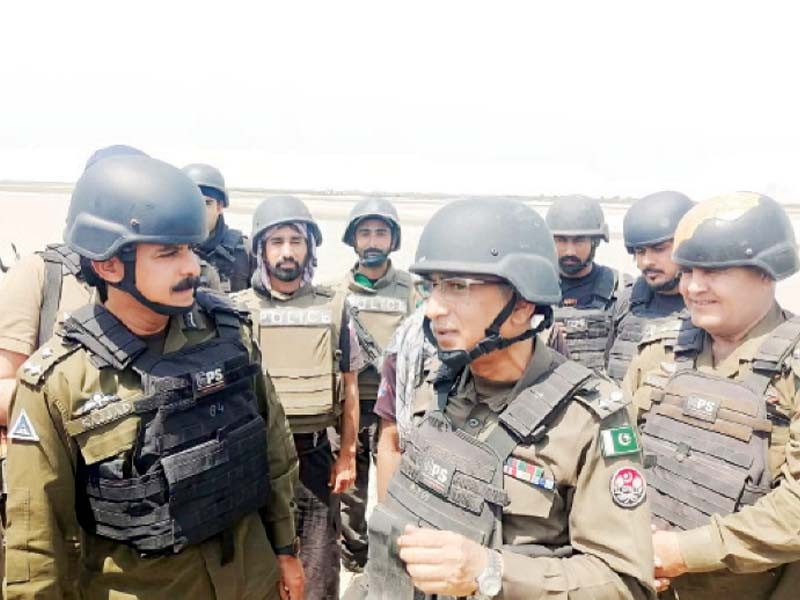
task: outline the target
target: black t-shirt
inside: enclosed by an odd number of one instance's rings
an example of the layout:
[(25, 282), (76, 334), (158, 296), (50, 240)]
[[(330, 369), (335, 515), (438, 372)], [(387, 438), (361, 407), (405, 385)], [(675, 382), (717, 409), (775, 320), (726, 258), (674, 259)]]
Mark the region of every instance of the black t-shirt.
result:
[(562, 306), (573, 306), (577, 308), (588, 308), (595, 299), (595, 291), (598, 279), (606, 267), (601, 265), (593, 264), (590, 273), (582, 277), (574, 278), (561, 277)]
[(648, 312), (664, 315), (665, 316), (682, 311), (685, 307), (684, 299), (680, 293), (670, 295), (655, 293), (648, 304)]

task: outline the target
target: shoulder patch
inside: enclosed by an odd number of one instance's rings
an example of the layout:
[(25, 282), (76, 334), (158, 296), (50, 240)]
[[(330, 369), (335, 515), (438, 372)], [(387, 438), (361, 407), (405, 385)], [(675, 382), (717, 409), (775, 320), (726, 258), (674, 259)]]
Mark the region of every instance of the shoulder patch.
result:
[(8, 437), (13, 440), (20, 441), (35, 442), (39, 442), (39, 437), (35, 430), (33, 425), (29, 418), (25, 409), (22, 409), (15, 422), (9, 431)]
[(77, 344), (72, 344), (54, 338), (40, 348), (23, 363), (18, 372), (19, 379), (33, 386), (38, 385), (46, 374), (51, 370), (53, 366), (81, 347)]

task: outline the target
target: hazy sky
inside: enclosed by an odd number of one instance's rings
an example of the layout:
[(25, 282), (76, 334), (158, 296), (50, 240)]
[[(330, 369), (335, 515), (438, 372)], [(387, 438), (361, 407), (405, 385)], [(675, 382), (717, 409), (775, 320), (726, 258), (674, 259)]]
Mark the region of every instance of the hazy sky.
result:
[(200, 1), (5, 2), (0, 15), (0, 179), (74, 180), (95, 147), (126, 142), (179, 165), (200, 160), (220, 166), (231, 186), (485, 193), (571, 193), (638, 195), (665, 188), (679, 188), (699, 198), (721, 191), (748, 189), (768, 192), (783, 200), (800, 201), (800, 91), (798, 81), (800, 41), (796, 3), (712, 1), (632, 2), (447, 1), (201, 2)]

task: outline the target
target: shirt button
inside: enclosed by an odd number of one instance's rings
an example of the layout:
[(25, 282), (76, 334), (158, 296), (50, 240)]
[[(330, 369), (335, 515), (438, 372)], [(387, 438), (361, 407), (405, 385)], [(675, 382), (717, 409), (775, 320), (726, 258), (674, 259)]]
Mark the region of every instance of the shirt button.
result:
[(478, 428), (480, 424), (480, 421), (476, 418), (470, 418), (468, 421), (468, 426), (473, 429)]

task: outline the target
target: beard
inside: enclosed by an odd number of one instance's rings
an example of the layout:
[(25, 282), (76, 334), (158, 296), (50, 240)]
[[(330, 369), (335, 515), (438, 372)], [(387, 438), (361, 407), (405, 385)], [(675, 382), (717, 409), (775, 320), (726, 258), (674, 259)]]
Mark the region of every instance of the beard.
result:
[(305, 265), (302, 265), (293, 259), (284, 260), (275, 265), (270, 264), (269, 269), (270, 273), (275, 276), (278, 280), (286, 282), (294, 281), (302, 275)]
[(647, 274), (664, 273), (661, 271), (647, 269), (642, 272), (644, 280), (647, 285), (653, 292), (658, 293), (668, 292), (674, 290), (679, 285), (680, 279), (680, 272), (674, 277), (668, 280), (658, 284), (651, 284), (646, 277)]
[(388, 253), (378, 248), (370, 247), (358, 252), (359, 260), (360, 264), (367, 267), (373, 267), (378, 266), (384, 263), (388, 260)]
[(571, 275), (578, 273), (591, 263), (591, 258), (586, 261), (581, 261), (576, 255), (567, 255), (559, 258), (559, 266), (562, 272)]

